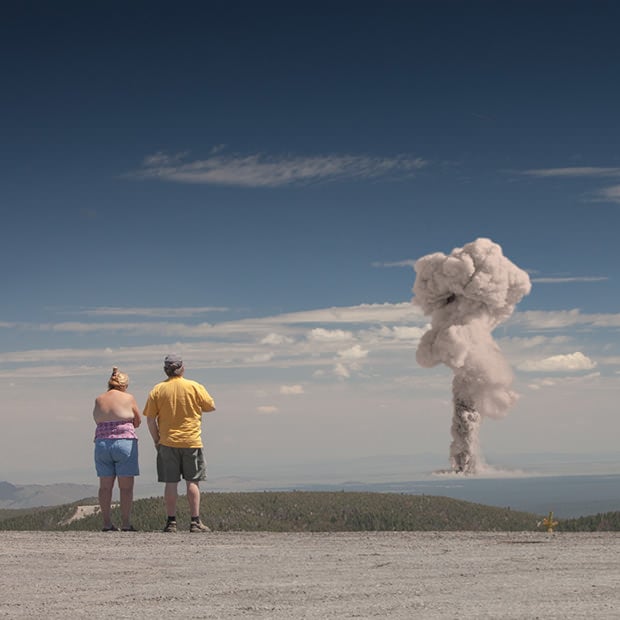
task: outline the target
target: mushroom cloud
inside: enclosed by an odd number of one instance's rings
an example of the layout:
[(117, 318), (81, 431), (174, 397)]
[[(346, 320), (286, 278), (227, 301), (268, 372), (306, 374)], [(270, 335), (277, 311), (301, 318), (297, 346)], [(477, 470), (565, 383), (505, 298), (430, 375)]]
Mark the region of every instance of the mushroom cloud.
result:
[(505, 257), (500, 246), (489, 239), (480, 238), (459, 248), (455, 248), (449, 255), (438, 252), (421, 257), (414, 264), (416, 276), (413, 288), (414, 301), (431, 320), (430, 329), (424, 333), (417, 348), (416, 359), (421, 366), (430, 368), (442, 363), (453, 370), (453, 413), (451, 431), (450, 459), (453, 472), (475, 475), (483, 464), (479, 444), (479, 430), (483, 417), (499, 419), (505, 416), (518, 397), (512, 389), (513, 374), (499, 347), (491, 335), (492, 330), (511, 316), (517, 303), (532, 290), (529, 275)]

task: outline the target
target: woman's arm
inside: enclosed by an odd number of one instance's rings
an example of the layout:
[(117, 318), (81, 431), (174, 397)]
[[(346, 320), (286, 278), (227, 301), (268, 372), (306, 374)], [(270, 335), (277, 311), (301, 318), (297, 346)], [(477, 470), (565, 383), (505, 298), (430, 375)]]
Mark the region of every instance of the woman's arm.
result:
[(131, 407), (134, 415), (133, 420), (133, 424), (135, 428), (139, 427), (141, 423), (140, 411), (139, 410), (136, 402), (134, 397), (132, 395), (131, 400)]
[(96, 424), (99, 422), (102, 415), (101, 409), (99, 401), (99, 397), (98, 396), (95, 400), (93, 411), (93, 419)]

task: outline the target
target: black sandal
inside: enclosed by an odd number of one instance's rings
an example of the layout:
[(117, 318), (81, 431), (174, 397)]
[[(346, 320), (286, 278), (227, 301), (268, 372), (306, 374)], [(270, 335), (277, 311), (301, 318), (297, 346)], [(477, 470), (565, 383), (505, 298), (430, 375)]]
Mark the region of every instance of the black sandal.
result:
[(127, 528), (122, 528), (121, 531), (124, 532), (135, 532), (139, 531), (132, 526), (134, 525), (131, 525)]
[(102, 528), (101, 532), (109, 532), (113, 531), (114, 532), (118, 532), (119, 530), (120, 529), (113, 525), (109, 526), (111, 527), (106, 527)]

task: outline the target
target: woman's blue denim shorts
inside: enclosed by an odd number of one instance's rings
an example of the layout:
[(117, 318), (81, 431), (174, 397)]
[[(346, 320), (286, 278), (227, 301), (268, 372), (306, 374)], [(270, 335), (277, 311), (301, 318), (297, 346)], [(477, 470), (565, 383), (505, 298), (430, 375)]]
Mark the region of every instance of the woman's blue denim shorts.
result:
[(136, 439), (95, 439), (94, 457), (97, 475), (98, 477), (115, 476), (135, 476), (139, 475), (138, 451), (138, 443)]

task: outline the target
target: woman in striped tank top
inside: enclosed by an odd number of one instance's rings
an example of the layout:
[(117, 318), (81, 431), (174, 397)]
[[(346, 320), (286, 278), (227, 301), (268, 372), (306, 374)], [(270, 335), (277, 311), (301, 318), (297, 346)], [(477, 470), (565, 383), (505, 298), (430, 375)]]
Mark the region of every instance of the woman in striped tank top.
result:
[(96, 424), (94, 457), (97, 474), (100, 481), (99, 500), (103, 521), (103, 531), (119, 531), (111, 520), (111, 503), (115, 480), (118, 478), (121, 512), (121, 531), (135, 531), (130, 522), (130, 517), (133, 498), (134, 476), (139, 475), (137, 436), (135, 430), (141, 423), (139, 410), (135, 399), (127, 390), (129, 382), (127, 374), (119, 372), (115, 366), (108, 381), (108, 390), (96, 398), (93, 413), (93, 417)]

